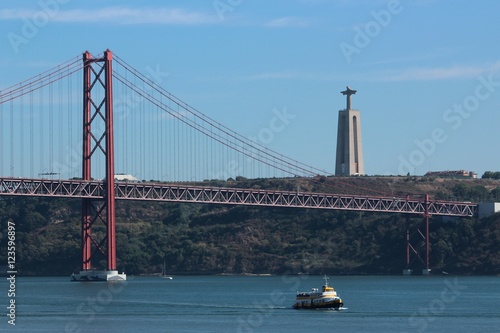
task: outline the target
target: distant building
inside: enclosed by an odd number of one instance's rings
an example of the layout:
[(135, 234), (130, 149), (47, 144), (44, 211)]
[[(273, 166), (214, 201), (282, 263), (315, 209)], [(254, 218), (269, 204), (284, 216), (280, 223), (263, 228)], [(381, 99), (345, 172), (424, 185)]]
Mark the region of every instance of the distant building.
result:
[(118, 181), (123, 181), (138, 182), (139, 180), (135, 177), (131, 175), (125, 174), (115, 174), (114, 177), (115, 180)]
[(476, 179), (477, 177), (477, 173), (473, 172), (473, 171), (459, 170), (447, 170), (445, 171), (431, 171), (426, 173), (425, 176), (434, 177), (444, 178), (448, 178), (467, 179), (465, 178)]

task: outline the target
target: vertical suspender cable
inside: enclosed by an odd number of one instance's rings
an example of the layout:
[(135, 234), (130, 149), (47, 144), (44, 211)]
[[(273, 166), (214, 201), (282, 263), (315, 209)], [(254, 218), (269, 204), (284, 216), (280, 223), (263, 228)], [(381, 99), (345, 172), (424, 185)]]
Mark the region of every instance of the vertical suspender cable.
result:
[(53, 139), (53, 86), (51, 83), (49, 86), (49, 120), (48, 124), (49, 132), (49, 136), (48, 140), (49, 146), (49, 166), (48, 173), (52, 173), (53, 171), (53, 144), (54, 146)]
[(43, 98), (44, 94), (43, 89), (38, 91), (39, 99), (39, 109), (38, 113), (40, 129), (39, 134), (39, 141), (38, 139), (39, 147), (39, 152), (40, 156), (38, 166), (39, 174), (42, 170), (43, 172), (44, 160), (44, 137), (43, 139), (44, 128), (43, 101), (44, 103)]
[(145, 176), (141, 171), (141, 161), (138, 157), (140, 156), (141, 145), (141, 138), (136, 136), (141, 134), (141, 125), (136, 119), (140, 111), (141, 102), (140, 99), (135, 99), (135, 95), (131, 92), (132, 97), (130, 97), (134, 100), (133, 107), (133, 111), (130, 118), (128, 134), (130, 136), (128, 140), (131, 146), (128, 155), (134, 162), (135, 168), (139, 174), (141, 174), (143, 180), (147, 180)]
[(179, 122), (172, 118), (173, 120), (174, 135), (173, 138), (174, 143), (173, 148), (174, 148), (173, 161), (173, 180), (178, 180), (177, 175), (177, 168), (179, 161), (180, 157), (179, 150), (179, 138), (180, 134), (179, 127)]
[(10, 164), (11, 162), (10, 169), (10, 173), (11, 177), (14, 177), (14, 134), (13, 107), (13, 100), (11, 100), (10, 103)]
[[(128, 174), (134, 174), (130, 170), (130, 166), (128, 162), (127, 149), (128, 146), (126, 141), (127, 135), (127, 123), (128, 118), (127, 115), (129, 110), (129, 104), (128, 106), (129, 100), (128, 89), (126, 89), (125, 85), (122, 85), (122, 101), (123, 101), (121, 110), (121, 117), (120, 117), (122, 124), (122, 143), (121, 141), (122, 149), (123, 164), (122, 167), (124, 168), (124, 172)], [(127, 71), (125, 71), (125, 76), (127, 76)]]
[[(169, 120), (168, 118), (161, 115), (161, 130), (162, 150), (161, 149), (162, 157), (162, 164), (161, 173), (163, 181), (168, 181), (170, 172), (169, 163), (170, 158), (169, 157), (171, 153), (170, 148), (170, 143), (168, 139), (169, 132), (168, 128)], [(157, 111), (161, 114), (160, 109)]]
[(176, 132), (175, 130), (176, 122), (174, 122), (172, 117), (168, 117), (168, 131), (167, 135), (169, 148), (169, 170), (168, 168), (169, 181), (173, 181), (174, 179), (173, 175), (175, 171), (174, 172), (175, 166), (175, 144), (176, 146), (175, 138)]
[[(33, 96), (33, 92), (31, 92), (30, 95), (30, 117), (29, 115), (30, 123), (30, 141), (29, 150), (30, 158), (29, 156), (30, 170), (30, 176), (32, 179), (35, 175), (34, 174), (34, 149), (35, 151), (34, 142), (34, 109), (33, 111), (34, 105)], [(31, 89), (31, 84), (30, 86), (30, 91)]]
[(147, 161), (148, 161), (149, 167), (148, 173), (151, 174), (152, 179), (156, 180), (156, 163), (153, 151), (154, 132), (153, 119), (150, 119), (151, 116), (150, 111), (151, 107), (152, 107), (150, 103), (146, 103), (146, 109), (144, 115), (143, 114), (144, 119), (143, 121), (147, 122), (148, 126), (148, 144), (147, 142), (148, 153), (146, 157)]
[(142, 133), (141, 137), (142, 141), (142, 156), (141, 160), (142, 164), (142, 172), (149, 181), (151, 179), (151, 175), (147, 175), (146, 166), (146, 138), (145, 140), (146, 134), (146, 126), (144, 116), (145, 109), (144, 111), (145, 100), (141, 99), (141, 109), (139, 113), (138, 113), (142, 118), (140, 122), (142, 125)]
[(227, 148), (230, 146), (230, 138), (228, 134), (226, 134), (226, 143), (227, 147), (225, 148), (226, 154), (226, 159), (224, 167), (224, 169), (228, 171), (227, 172), (228, 178), (232, 178), (234, 179), (235, 177), (233, 173), (233, 169), (232, 171), (230, 167), (231, 149)]
[[(204, 172), (204, 176), (206, 179), (210, 179), (209, 174), (209, 164), (211, 159), (210, 152), (210, 139), (209, 141), (208, 138), (205, 141), (205, 145), (204, 149), (205, 151), (204, 157), (205, 155)], [(211, 130), (211, 125), (210, 127), (210, 132)]]
[(157, 167), (158, 179), (163, 182), (161, 163), (162, 155), (164, 154), (161, 143), (162, 143), (160, 127), (162, 120), (161, 116), (158, 109), (156, 108), (155, 107), (154, 118), (158, 118), (156, 122), (156, 139), (155, 137), (156, 145), (156, 149), (155, 153), (157, 160)]
[(25, 110), (25, 103), (24, 98), (25, 100), (24, 93), (21, 97), (21, 103), (19, 112), (17, 113), (19, 121), (17, 128), (17, 132), (19, 133), (19, 146), (18, 150), (20, 154), (19, 175), (21, 177), (25, 177), (26, 175), (24, 169), (25, 169), (24, 158), (24, 153), (26, 149), (26, 147), (24, 147), (24, 135), (26, 134), (24, 128), (22, 121), (23, 122)]
[[(3, 99), (0, 95), (0, 156), (5, 156), (4, 153), (3, 149), (5, 140), (4, 139), (3, 135), (4, 131), (4, 127), (6, 123), (5, 118), (5, 116), (3, 112), (3, 106), (2, 99)], [(3, 167), (3, 164), (4, 158), (0, 159), (0, 177), (6, 176), (5, 175)]]
[[(5, 152), (4, 151), (4, 145), (3, 143), (5, 142), (4, 137), (4, 122), (0, 122), (0, 156), (4, 156)], [(3, 163), (5, 159), (0, 159), (0, 176), (5, 176)], [(0, 95), (0, 115), (3, 119), (4, 116), (3, 107), (2, 97)]]
[[(212, 140), (207, 140), (207, 141), (209, 144), (210, 154), (209, 152), (210, 166), (207, 162), (207, 172), (209, 173), (209, 177), (207, 178), (211, 179), (216, 178), (213, 176), (214, 170), (214, 162), (215, 158), (213, 149), (214, 141)], [(213, 136), (213, 125), (210, 125), (210, 135)]]
[(224, 151), (225, 146), (224, 145), (220, 145), (220, 152), (219, 161), (217, 169), (220, 172), (222, 180), (226, 180), (228, 178), (226, 172), (228, 170), (225, 170), (223, 165), (224, 163), (224, 155), (225, 149)]
[[(185, 135), (184, 124), (180, 124), (179, 132), (180, 136), (179, 145), (179, 161), (183, 161), (179, 163), (177, 168), (179, 176), (179, 181), (183, 181), (183, 172), (182, 165), (186, 165), (185, 150), (186, 152), (187, 147), (187, 143), (185, 139)], [(180, 113), (179, 109), (177, 112)]]
[(64, 166), (63, 159), (63, 142), (68, 142), (64, 140), (63, 131), (63, 119), (64, 115), (62, 109), (63, 111), (63, 92), (64, 90), (63, 85), (63, 81), (59, 79), (59, 89), (58, 94), (59, 94), (57, 118), (58, 119), (57, 130), (58, 136), (57, 143), (57, 147), (59, 148), (57, 162), (58, 168), (57, 172), (59, 173), (58, 178), (61, 179), (62, 173), (61, 166)]
[[(132, 166), (129, 160), (132, 160), (134, 155), (129, 153), (130, 150), (134, 151), (134, 147), (132, 135), (133, 131), (132, 132), (133, 124), (133, 116), (134, 106), (129, 104), (133, 99), (133, 95), (131, 92), (129, 95), (129, 90), (123, 84), (123, 89), (125, 93), (125, 101), (126, 101), (125, 105), (123, 118), (125, 123), (124, 139), (123, 143), (124, 147), (124, 158), (127, 165), (127, 169), (129, 168), (135, 172), (137, 172), (137, 165)], [(126, 70), (125, 72), (127, 75), (128, 73)]]
[[(190, 129), (188, 129), (188, 130), (190, 134), (188, 139), (189, 141), (189, 151), (188, 164), (190, 165), (190, 169), (189, 174), (190, 178), (187, 180), (194, 180), (193, 178), (195, 174), (194, 167), (196, 163), (194, 151), (195, 150), (195, 146), (194, 141), (195, 141), (194, 134), (194, 130)], [(195, 120), (195, 126), (196, 124), (196, 118)]]
[(157, 121), (155, 111), (156, 106), (149, 104), (149, 109), (146, 116), (150, 125), (150, 155), (148, 158), (151, 164), (152, 173), (154, 174), (154, 180), (160, 180), (158, 166), (158, 162), (157, 164), (159, 158), (157, 148), (157, 133), (156, 129)]
[(155, 119), (155, 115), (154, 110), (156, 106), (149, 104), (149, 110), (146, 116), (150, 122), (151, 130), (150, 129), (151, 135), (150, 152), (149, 161), (151, 161), (151, 167), (153, 172), (155, 176), (154, 179), (158, 180), (160, 179), (159, 175), (158, 164), (157, 162), (159, 158), (157, 147), (157, 135), (156, 126), (157, 120)]
[[(69, 145), (68, 149), (69, 157), (66, 162), (68, 163), (67, 168), (69, 173), (67, 178), (71, 178), (76, 176), (75, 170), (73, 170), (73, 158), (74, 158), (73, 154), (74, 150), (73, 143), (73, 130), (72, 132), (73, 125), (72, 120), (73, 110), (72, 87), (72, 82), (71, 77), (68, 81), (68, 107), (66, 111), (68, 119), (67, 131), (69, 139)], [(81, 175), (81, 171), (79, 174)]]

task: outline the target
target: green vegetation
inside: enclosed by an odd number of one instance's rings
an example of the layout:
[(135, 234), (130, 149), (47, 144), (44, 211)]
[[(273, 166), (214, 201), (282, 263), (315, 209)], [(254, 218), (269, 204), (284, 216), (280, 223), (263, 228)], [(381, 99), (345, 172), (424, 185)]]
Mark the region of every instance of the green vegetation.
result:
[(486, 171), (483, 175), (482, 178), (487, 179), (500, 179), (500, 172), (498, 171), (494, 172), (490, 171)]
[[(273, 273), (278, 274), (302, 273), (319, 274), (400, 274), (405, 264), (406, 217), (398, 214), (379, 214), (358, 212), (192, 204), (117, 201), (117, 246), (118, 270), (131, 274), (151, 274), (161, 272), (164, 260), (169, 274)], [(80, 200), (0, 197), (0, 232), (4, 233), (0, 241), (1, 248), (7, 249), (6, 227), (8, 219), (16, 222), (16, 261), (19, 275), (68, 275), (80, 269)], [(472, 180), (449, 180), (412, 177), (356, 177), (350, 178), (320, 177), (313, 179), (261, 179), (251, 180), (240, 177), (236, 180), (204, 182), (224, 186), (343, 193), (362, 192), (382, 195), (401, 196), (411, 193), (428, 193), (435, 199), (475, 201), (500, 201), (499, 181), (482, 179)], [(445, 271), (452, 274), (500, 274), (500, 213), (485, 219), (445, 219), (436, 217), (431, 220), (431, 267), (434, 272)], [(422, 246), (415, 230), (424, 223), (420, 217), (411, 217), (413, 246)], [(98, 268), (104, 268), (104, 258), (98, 258), (92, 264)], [(416, 271), (424, 267), (419, 260), (414, 260), (413, 267)], [(7, 263), (6, 250), (0, 252), (0, 262)], [(93, 230), (96, 234), (104, 232), (103, 226), (96, 225)]]

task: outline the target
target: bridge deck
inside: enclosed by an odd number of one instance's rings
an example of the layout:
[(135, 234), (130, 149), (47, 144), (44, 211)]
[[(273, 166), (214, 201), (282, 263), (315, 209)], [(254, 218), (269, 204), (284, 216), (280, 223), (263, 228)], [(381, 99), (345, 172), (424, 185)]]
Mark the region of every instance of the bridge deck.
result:
[[(163, 183), (147, 183), (115, 182), (115, 197), (119, 200), (141, 200), (171, 202), (184, 202), (241, 205), (320, 209), (345, 210), (396, 213), (425, 214), (427, 205), (429, 215), (434, 215), (467, 217), (476, 214), (477, 204), (469, 202), (441, 201), (417, 199), (402, 197), (383, 197), (333, 194), (232, 188), (193, 186)], [(84, 198), (100, 199), (104, 198), (105, 187), (103, 181), (63, 180), (7, 178), (0, 178), (0, 196), (28, 196)]]

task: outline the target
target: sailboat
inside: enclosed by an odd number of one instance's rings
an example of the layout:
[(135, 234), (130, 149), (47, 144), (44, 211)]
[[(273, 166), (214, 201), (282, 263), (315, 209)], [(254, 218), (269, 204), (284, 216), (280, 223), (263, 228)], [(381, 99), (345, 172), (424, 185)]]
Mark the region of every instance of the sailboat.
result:
[(166, 275), (165, 262), (165, 260), (164, 260), (162, 272), (160, 276), (162, 278), (168, 279), (171, 280), (174, 278), (172, 276)]

